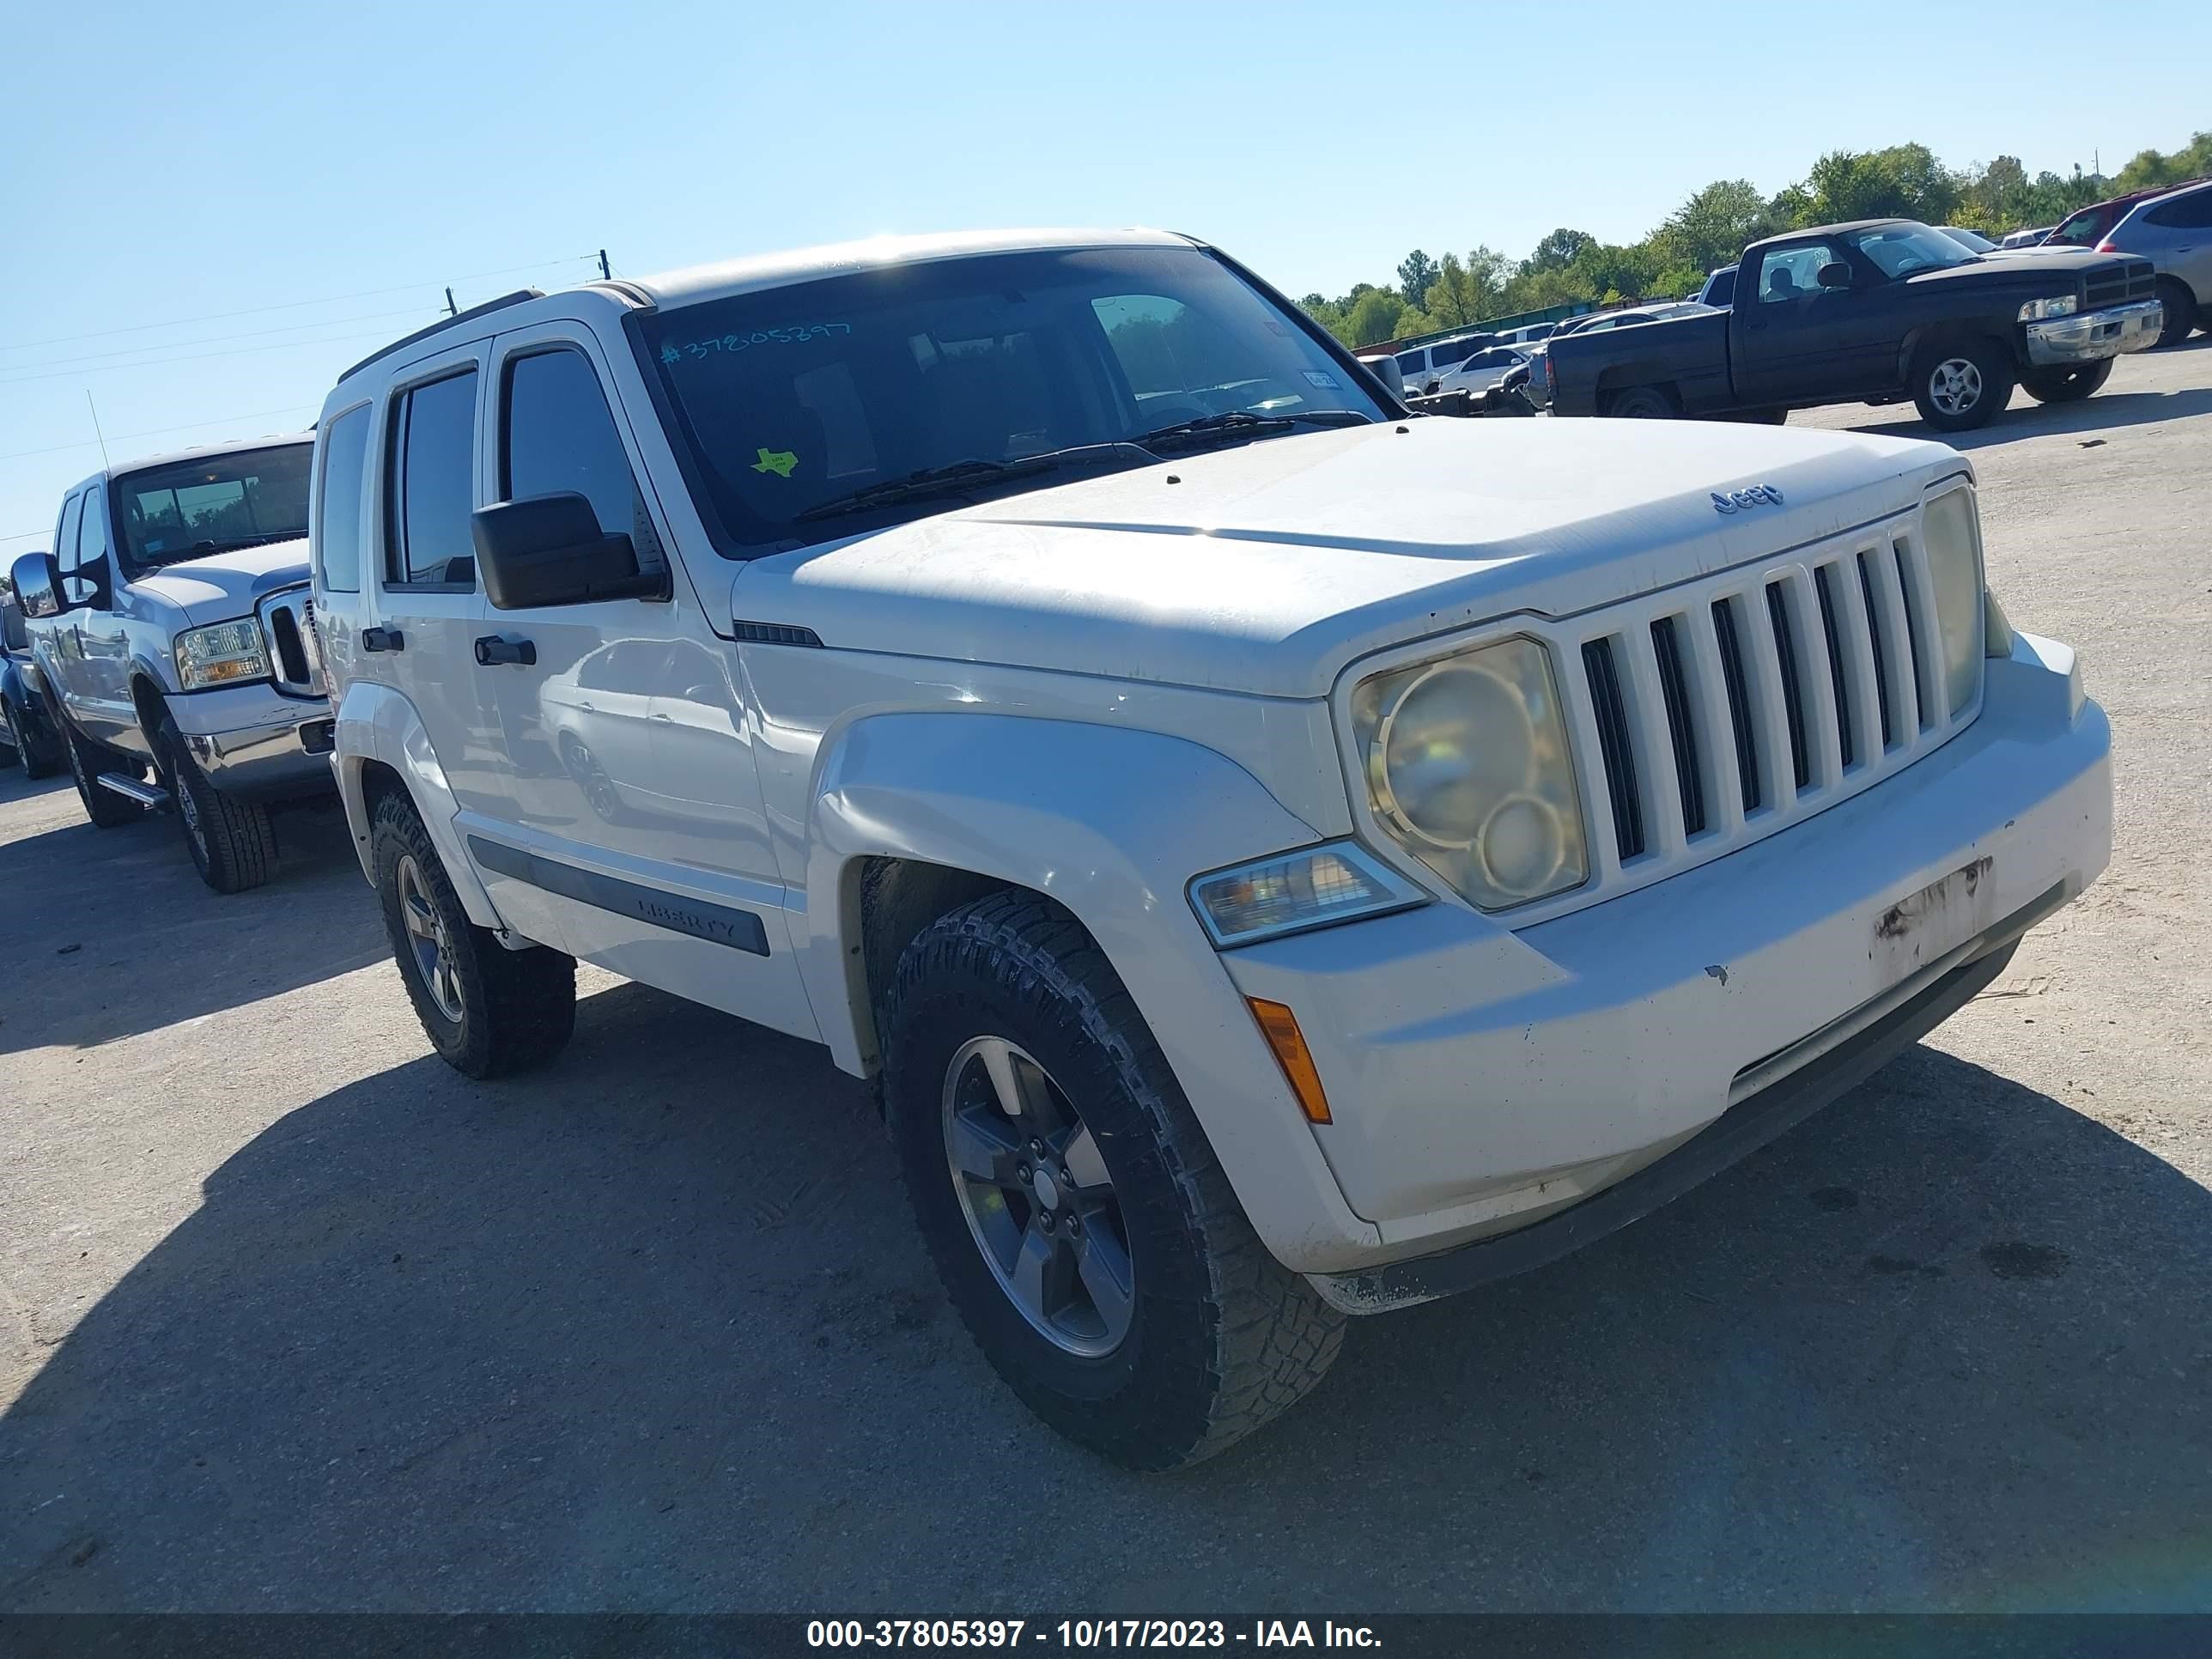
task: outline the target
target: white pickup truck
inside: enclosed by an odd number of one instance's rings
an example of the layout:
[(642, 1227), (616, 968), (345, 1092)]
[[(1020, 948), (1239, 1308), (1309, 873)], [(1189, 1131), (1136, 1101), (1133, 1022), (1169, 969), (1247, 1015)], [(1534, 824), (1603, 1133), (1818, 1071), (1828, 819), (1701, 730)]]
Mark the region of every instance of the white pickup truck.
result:
[(1304, 1395), (1337, 1353), (1344, 1316), (1416, 1303), (1543, 1263), (1661, 1205), (1847, 1091), (1996, 977), (2023, 934), (2093, 881), (2110, 854), (2108, 731), (2065, 646), (2012, 629), (1988, 592), (1971, 464), (1942, 445), (1742, 426), (1414, 419), (1296, 307), (1218, 251), (1180, 236), (1119, 231), (878, 241), (499, 301), (390, 347), (342, 378), (319, 425), (313, 599), (336, 698), (340, 790), (406, 986), (435, 1049), (471, 1076), (543, 1062), (570, 1034), (576, 958), (824, 1044), (837, 1066), (877, 1080), (922, 1239), (984, 1353), (1040, 1417), (1111, 1459), (1158, 1468), (1216, 1453)]
[(201, 448), (108, 468), (66, 492), (52, 551), (21, 556), (11, 571), (25, 618), (29, 658), (88, 818), (106, 829), (173, 805), (198, 871), (218, 893), (260, 886), (275, 871), (274, 805), (331, 793), (331, 722), (307, 607), (307, 493), (313, 439), (306, 435)]

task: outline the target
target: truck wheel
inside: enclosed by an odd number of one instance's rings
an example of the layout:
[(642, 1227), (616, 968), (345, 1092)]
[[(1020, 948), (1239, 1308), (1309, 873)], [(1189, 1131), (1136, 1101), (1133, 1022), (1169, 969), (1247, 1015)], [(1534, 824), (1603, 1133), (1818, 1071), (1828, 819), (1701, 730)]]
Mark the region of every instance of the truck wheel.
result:
[(2101, 388), (2110, 378), (2115, 360), (2108, 358), (2089, 365), (2075, 368), (2031, 368), (2022, 372), (2021, 385), (2033, 398), (2045, 404), (2071, 402), (2087, 398)]
[(379, 802), (372, 826), (371, 850), (378, 893), (400, 975), (427, 1035), (441, 1058), (469, 1077), (487, 1079), (526, 1070), (552, 1059), (573, 1034), (575, 1012), (574, 958), (542, 945), (511, 951), (469, 920), (425, 827), (409, 799), (394, 793)]
[(1165, 1470), (1212, 1457), (1297, 1402), (1321, 1380), (1340, 1350), (1344, 1318), (1268, 1254), (1242, 1210), (1163, 1054), (1102, 951), (1066, 911), (1030, 893), (992, 894), (938, 920), (906, 946), (883, 1009), (885, 1110), (916, 1221), (951, 1301), (984, 1356), (1032, 1412), (1071, 1440), (1126, 1468)]
[(50, 776), (62, 767), (63, 761), (40, 744), (35, 734), (35, 728), (21, 705), (0, 693), (0, 718), (4, 718), (9, 738), (21, 763), (27, 779), (37, 780)]
[(264, 885), (274, 872), (278, 857), (272, 816), (265, 804), (232, 798), (214, 787), (191, 753), (172, 716), (164, 715), (155, 738), (157, 768), (176, 812), (196, 868), (207, 885), (219, 894), (232, 894)]
[(134, 822), (143, 816), (145, 809), (134, 800), (98, 786), (94, 779), (102, 769), (131, 769), (106, 751), (89, 743), (64, 723), (61, 727), (61, 738), (70, 770), (89, 821), (98, 829), (113, 828)]
[(1674, 418), (1680, 412), (1673, 397), (1663, 388), (1654, 386), (1637, 386), (1613, 394), (1604, 413), (1615, 418)]
[(2164, 307), (2163, 325), (2157, 343), (2160, 347), (2176, 345), (2186, 339), (2197, 320), (2197, 307), (2193, 293), (2179, 280), (2170, 277), (2159, 279), (2155, 293)]
[(2006, 406), (2013, 386), (2010, 359), (2000, 346), (1984, 339), (1927, 347), (1917, 357), (1911, 380), (1914, 400), (1923, 422), (1941, 431), (1967, 431), (1982, 426)]
[(18, 735), (12, 714), (12, 708), (3, 696), (0, 696), (0, 769), (9, 769), (23, 760), (27, 767), (27, 752), (24, 747), (24, 739)]

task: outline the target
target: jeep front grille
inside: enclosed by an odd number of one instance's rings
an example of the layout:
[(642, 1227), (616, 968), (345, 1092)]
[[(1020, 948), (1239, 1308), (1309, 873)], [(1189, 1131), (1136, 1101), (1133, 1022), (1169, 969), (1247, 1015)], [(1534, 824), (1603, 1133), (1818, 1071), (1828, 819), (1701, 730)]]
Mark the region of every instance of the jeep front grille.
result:
[(2083, 274), (2084, 309), (2092, 310), (2153, 298), (2155, 293), (2155, 270), (2151, 261), (2141, 258), (2124, 258), (2093, 267)]
[(1592, 882), (1552, 908), (1563, 908), (1653, 881), (1722, 854), (1820, 811), (1898, 771), (1965, 726), (1978, 710), (1979, 695), (1955, 717), (1945, 716), (1934, 586), (1919, 541), (1917, 514), (1788, 556), (1689, 583), (1547, 627), (1561, 659), (1580, 671), (1562, 675), (1569, 719), (1589, 806)]
[(303, 586), (270, 596), (260, 602), (259, 611), (276, 688), (287, 695), (319, 698), (327, 695), (318, 641), (313, 627), (310, 590)]

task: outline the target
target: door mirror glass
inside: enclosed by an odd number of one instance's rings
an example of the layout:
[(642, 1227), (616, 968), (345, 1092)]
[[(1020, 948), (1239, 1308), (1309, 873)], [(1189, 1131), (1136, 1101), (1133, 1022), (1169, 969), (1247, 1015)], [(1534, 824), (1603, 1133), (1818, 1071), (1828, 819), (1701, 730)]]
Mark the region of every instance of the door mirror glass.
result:
[(1853, 286), (1853, 277), (1850, 267), (1842, 261), (1832, 261), (1820, 265), (1815, 280), (1822, 289), (1845, 289)]
[(605, 534), (586, 496), (575, 492), (562, 492), (480, 507), (472, 516), (472, 532), (485, 592), (495, 609), (518, 610), (621, 599), (664, 598), (668, 591), (665, 573), (641, 571), (629, 534)]
[(64, 602), (63, 585), (57, 562), (50, 553), (35, 552), (20, 556), (12, 566), (11, 579), (24, 615), (33, 618), (55, 616), (75, 605)]

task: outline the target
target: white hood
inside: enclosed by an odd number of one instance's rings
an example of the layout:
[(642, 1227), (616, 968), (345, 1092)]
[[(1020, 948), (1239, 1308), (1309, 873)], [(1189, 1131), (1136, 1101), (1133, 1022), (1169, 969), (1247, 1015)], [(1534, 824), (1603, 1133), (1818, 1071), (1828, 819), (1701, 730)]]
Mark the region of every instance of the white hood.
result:
[(258, 601), (270, 592), (306, 581), (309, 576), (307, 543), (302, 538), (216, 554), (168, 566), (131, 583), (133, 593), (153, 596), (183, 612), (187, 625), (197, 626), (251, 616)]
[[(1428, 418), (1277, 439), (995, 501), (854, 539), (761, 559), (741, 568), (732, 595), (737, 617), (811, 628), (829, 647), (1008, 664), (1293, 697), (1324, 696), (1344, 665), (1376, 649), (1516, 611), (1564, 616), (1758, 558), (1909, 507), (1933, 478), (1968, 469), (1956, 452), (1935, 443), (1727, 423)], [(1711, 494), (1771, 485), (1784, 501), (1723, 516)]]

